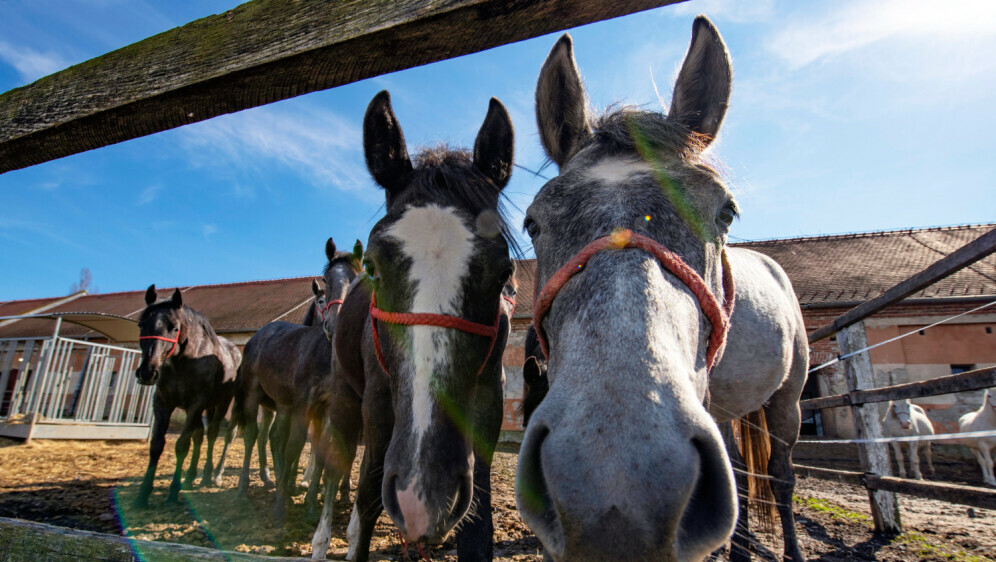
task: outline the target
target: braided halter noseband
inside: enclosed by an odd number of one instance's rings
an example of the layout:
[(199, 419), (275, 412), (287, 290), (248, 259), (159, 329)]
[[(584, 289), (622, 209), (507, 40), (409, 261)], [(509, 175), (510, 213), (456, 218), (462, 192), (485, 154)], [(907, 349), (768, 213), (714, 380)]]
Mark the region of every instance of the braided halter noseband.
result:
[(327, 302), (326, 306), (319, 309), (316, 305), (316, 309), (322, 319), (323, 323), (325, 322), (325, 313), (334, 305), (339, 305), (343, 304), (344, 300), (342, 299), (332, 300)]
[(693, 293), (712, 326), (706, 357), (707, 371), (712, 369), (717, 355), (725, 340), (729, 327), (729, 319), (734, 307), (735, 295), (733, 278), (725, 250), (721, 254), (723, 270), (723, 285), (725, 300), (722, 308), (711, 290), (699, 274), (685, 263), (678, 255), (652, 239), (627, 229), (618, 229), (610, 235), (594, 240), (583, 248), (551, 277), (536, 298), (533, 314), (533, 324), (540, 344), (545, 355), (549, 358), (549, 348), (542, 322), (558, 293), (571, 277), (580, 271), (591, 257), (601, 251), (634, 248), (643, 250), (654, 256), (662, 266), (681, 280)]
[(150, 339), (154, 339), (169, 342), (173, 344), (170, 350), (165, 359), (169, 359), (175, 352), (178, 346), (180, 335), (180, 330), (178, 327), (176, 337), (172, 339), (162, 336), (140, 336), (138, 340)]
[(399, 325), (414, 326), (418, 325), (450, 328), (473, 334), (490, 338), (490, 345), (484, 361), (478, 371), (478, 375), (482, 372), (490, 357), (497, 339), (499, 323), (501, 316), (501, 305), (499, 301), (499, 309), (493, 326), (474, 322), (450, 315), (433, 313), (401, 313), (385, 311), (376, 307), (376, 292), (372, 291), (369, 312), (376, 356), (381, 367), (385, 373), (389, 373), (382, 351), (376, 321)]

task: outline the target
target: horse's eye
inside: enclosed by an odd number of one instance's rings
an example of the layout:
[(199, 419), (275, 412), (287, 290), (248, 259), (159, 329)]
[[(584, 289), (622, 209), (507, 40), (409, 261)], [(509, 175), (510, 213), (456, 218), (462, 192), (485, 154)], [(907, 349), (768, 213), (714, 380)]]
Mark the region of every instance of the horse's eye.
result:
[(373, 263), (367, 259), (363, 259), (363, 266), (366, 273), (370, 278), (376, 278), (376, 269)]
[(523, 225), (525, 229), (531, 238), (535, 238), (540, 232), (540, 228), (536, 221), (527, 215), (524, 221)]
[(729, 227), (738, 215), (735, 205), (731, 202), (729, 202), (720, 210), (717, 221), (725, 228)]

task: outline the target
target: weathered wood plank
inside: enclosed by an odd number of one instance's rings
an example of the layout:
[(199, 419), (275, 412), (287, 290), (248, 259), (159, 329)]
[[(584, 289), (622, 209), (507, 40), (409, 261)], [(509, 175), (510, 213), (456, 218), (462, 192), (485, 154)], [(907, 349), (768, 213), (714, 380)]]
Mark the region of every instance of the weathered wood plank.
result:
[(830, 323), (818, 329), (808, 336), (810, 344), (830, 336), (846, 327), (864, 319), (922, 289), (982, 259), (996, 251), (996, 227), (985, 234), (948, 255), (917, 274), (887, 290), (880, 296), (865, 302), (841, 315)]
[(303, 558), (269, 557), (230, 551), (223, 551), (189, 545), (131, 539), (124, 537), (78, 530), (9, 518), (0, 518), (0, 560), (64, 560), (68, 561), (87, 560), (100, 560), (106, 562), (128, 562), (144, 560), (152, 560), (168, 562), (193, 561), (218, 561), (249, 562), (307, 560)]
[(387, 73), (475, 52), (572, 27), (674, 3), (682, 0), (630, 0), (626, 2), (605, 2), (598, 0), (359, 0), (253, 0), (222, 14), (206, 17), (56, 73), (0, 95), (0, 173), (24, 167), (241, 110)]
[(795, 464), (794, 469), (797, 475), (844, 482), (869, 488), (970, 506), (988, 509), (996, 509), (996, 490), (985, 488), (947, 483), (911, 480), (852, 471), (836, 470)]
[(885, 490), (892, 492), (987, 509), (996, 509), (996, 490), (985, 488), (945, 483), (912, 480), (868, 474), (863, 476), (869, 489)]
[[(888, 534), (902, 533), (901, 520), (897, 501), (894, 493), (882, 490), (868, 488), (869, 501), (876, 532)], [(845, 371), (848, 387), (851, 392), (873, 387), (873, 372), (869, 354), (866, 350), (845, 360)], [(858, 447), (859, 459), (863, 472), (891, 476), (891, 466), (888, 454), (887, 445), (878, 443), (860, 443)], [(875, 439), (883, 437), (879, 416), (877, 408), (855, 404), (850, 407), (858, 439)], [(841, 330), (838, 341), (843, 354), (868, 347), (864, 322), (859, 322), (848, 326)]]
[(996, 386), (996, 367), (987, 367), (928, 380), (902, 384), (870, 390), (861, 390), (843, 394), (804, 400), (800, 402), (800, 409), (811, 410), (860, 404), (919, 398), (944, 394), (985, 389)]

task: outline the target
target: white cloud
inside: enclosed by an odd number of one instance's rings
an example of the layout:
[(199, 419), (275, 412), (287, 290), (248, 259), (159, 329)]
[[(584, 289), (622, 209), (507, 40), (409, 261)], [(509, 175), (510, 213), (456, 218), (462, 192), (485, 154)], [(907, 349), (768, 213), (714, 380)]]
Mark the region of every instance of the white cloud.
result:
[(208, 237), (218, 232), (218, 227), (213, 224), (205, 224), (202, 229), (204, 237)]
[(875, 2), (841, 2), (829, 4), (833, 8), (816, 19), (810, 16), (783, 27), (766, 43), (769, 49), (794, 69), (864, 47), (888, 38), (921, 38), (933, 45), (939, 41), (962, 40), (972, 37), (996, 35), (996, 3), (989, 0), (968, 0), (942, 6), (935, 0), (880, 0)]
[(67, 61), (59, 55), (52, 53), (42, 53), (26, 47), (19, 47), (0, 41), (0, 59), (14, 68), (26, 83), (30, 83), (42, 77), (62, 69), (68, 66)]
[(187, 149), (193, 162), (198, 165), (214, 167), (228, 167), (237, 166), (243, 169), (258, 169), (265, 163), (275, 163), (292, 170), (305, 178), (316, 187), (330, 187), (345, 191), (363, 193), (370, 182), (365, 166), (362, 148), (362, 133), (357, 125), (327, 110), (298, 105), (294, 110), (278, 109), (270, 107), (258, 108), (216, 118), (182, 128), (178, 132), (182, 146)]
[(711, 18), (743, 23), (767, 20), (773, 14), (774, 0), (695, 0), (666, 7), (662, 12), (675, 16), (685, 17), (700, 14), (705, 14)]
[(162, 188), (162, 184), (154, 184), (143, 189), (138, 198), (137, 203), (140, 206), (148, 204), (155, 200)]

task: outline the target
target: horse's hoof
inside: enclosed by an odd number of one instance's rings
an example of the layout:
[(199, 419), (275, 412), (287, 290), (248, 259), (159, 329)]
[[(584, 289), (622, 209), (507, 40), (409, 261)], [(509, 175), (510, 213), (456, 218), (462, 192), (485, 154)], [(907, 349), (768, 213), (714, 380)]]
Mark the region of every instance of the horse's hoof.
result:
[(170, 494), (165, 501), (166, 505), (170, 505), (171, 506), (179, 504), (178, 494)]
[(265, 488), (270, 489), (276, 488), (276, 483), (271, 480), (264, 480), (263, 483)]
[(212, 484), (216, 487), (221, 487), (223, 483), (223, 480), (220, 475), (219, 475), (212, 480)]

